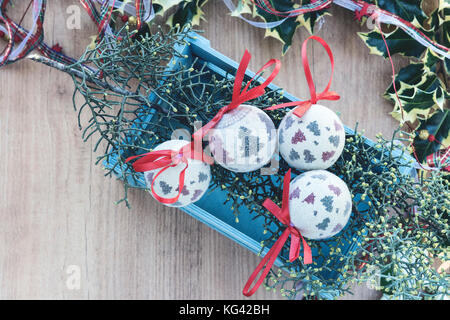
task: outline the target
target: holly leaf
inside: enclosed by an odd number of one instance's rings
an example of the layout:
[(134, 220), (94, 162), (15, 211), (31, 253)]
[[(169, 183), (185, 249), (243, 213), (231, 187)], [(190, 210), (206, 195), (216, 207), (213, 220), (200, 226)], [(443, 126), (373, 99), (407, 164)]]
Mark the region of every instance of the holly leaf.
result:
[(208, 0), (185, 0), (179, 3), (177, 11), (173, 14), (169, 16), (167, 20), (167, 24), (174, 26), (178, 24), (181, 26), (186, 26), (184, 25), (190, 24), (194, 26), (199, 25), (201, 20), (204, 20), (204, 13), (201, 8)]
[[(450, 49), (450, 1), (446, 0), (440, 0), (438, 8), (437, 8), (430, 14), (430, 18), (426, 22), (426, 24), (429, 25), (430, 29), (434, 31), (436, 35), (435, 40), (440, 44)], [(450, 75), (450, 59), (444, 59), (443, 62), (444, 68), (447, 75)]]
[(422, 9), (422, 0), (376, 0), (376, 4), (382, 9), (390, 12), (412, 23), (417, 27), (421, 27), (426, 19), (428, 18), (424, 11)]
[[(415, 40), (401, 29), (397, 27), (395, 30), (389, 33), (384, 33), (385, 38), (391, 55), (398, 53), (405, 56), (414, 57), (419, 58), (425, 50), (426, 48)], [(370, 49), (370, 53), (380, 55), (386, 58), (388, 57), (386, 46), (379, 30), (377, 29), (367, 33), (361, 32), (357, 33)], [(432, 32), (424, 30), (423, 28), (419, 28), (426, 36), (432, 37)]]
[[(439, 42), (443, 45), (448, 48), (450, 48), (450, 9), (447, 9), (443, 11), (448, 11), (446, 17), (445, 15), (446, 19), (447, 20), (442, 23), (442, 36)], [(446, 58), (445, 60), (444, 58), (444, 67), (446, 72), (450, 77), (450, 59)]]
[[(270, 28), (266, 29), (265, 37), (269, 37), (268, 36), (276, 38), (284, 44), (282, 51), (283, 56), (285, 54), (291, 45), (293, 36), (296, 30), (301, 24), (298, 22), (296, 17), (290, 17), (285, 20), (282, 24), (274, 28)], [(285, 12), (294, 9), (294, 3), (289, 0), (267, 0), (271, 5), (272, 7), (281, 12)], [(279, 21), (285, 18), (270, 13), (256, 6), (256, 14), (259, 16), (267, 23)]]
[(425, 52), (425, 53), (421, 61), (422, 61), (423, 64), (427, 71), (432, 72), (436, 72), (437, 68), (437, 64), (442, 61), (442, 57), (438, 56), (435, 52), (428, 48)]
[(448, 9), (450, 9), (450, 1), (446, 0), (439, 0), (439, 3), (438, 10), (441, 11)]
[[(307, 13), (297, 16), (297, 20), (302, 26), (306, 28), (309, 33), (312, 34), (314, 33), (314, 28), (317, 22), (318, 22), (322, 19), (327, 15), (332, 15), (325, 10), (327, 9), (323, 9), (321, 10)], [(304, 0), (300, 3), (303, 5), (312, 3), (315, 0)]]
[(239, 0), (235, 9), (231, 14), (231, 16), (237, 16), (245, 14), (252, 14), (252, 9), (247, 0)]
[[(392, 83), (385, 92), (383, 96), (394, 103), (394, 109), (391, 115), (400, 122), (404, 121), (414, 123), (418, 120), (424, 120), (430, 117), (438, 110), (443, 110), (445, 102), (448, 97), (446, 90), (445, 85), (436, 73), (436, 65), (441, 59), (428, 49), (421, 62), (413, 63), (401, 69), (396, 75), (395, 80), (395, 84), (398, 94), (398, 100)], [(403, 108), (402, 114), (400, 103)]]
[(446, 109), (447, 110), (439, 111), (429, 119), (422, 121), (420, 125), (417, 130), (419, 132), (422, 130), (427, 130), (431, 134), (435, 136), (436, 140), (440, 142), (441, 144), (435, 141), (431, 142), (428, 140), (424, 140), (420, 139), (417, 135), (413, 142), (417, 157), (420, 162), (424, 162), (427, 156), (437, 151), (442, 148), (448, 147), (450, 144), (450, 110)]
[(166, 11), (182, 2), (184, 2), (184, 0), (152, 0), (152, 5), (158, 9), (157, 12), (155, 8), (155, 10), (158, 14), (163, 15)]

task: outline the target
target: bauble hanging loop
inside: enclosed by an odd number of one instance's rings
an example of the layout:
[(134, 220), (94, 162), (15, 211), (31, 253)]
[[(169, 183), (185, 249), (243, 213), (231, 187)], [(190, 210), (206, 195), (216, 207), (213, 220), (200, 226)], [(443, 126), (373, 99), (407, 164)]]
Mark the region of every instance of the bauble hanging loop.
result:
[[(233, 90), (232, 101), (226, 106), (220, 109), (214, 118), (199, 130), (193, 134), (194, 141), (202, 141), (207, 134), (210, 144), (210, 148), (214, 157), (218, 164), (229, 170), (237, 172), (249, 172), (259, 169), (269, 162), (276, 150), (275, 127), (271, 119), (261, 110), (253, 106), (242, 104), (264, 94), (266, 88), (278, 73), (281, 67), (281, 62), (276, 59), (269, 60), (241, 90), (247, 67), (251, 58), (250, 53), (246, 50), (237, 70)], [(263, 83), (249, 89), (251, 83), (261, 72), (274, 64), (274, 70)]]
[(194, 143), (184, 140), (169, 140), (159, 145), (151, 152), (146, 154), (130, 157), (126, 160), (127, 162), (140, 158), (133, 163), (134, 170), (138, 172), (144, 172), (145, 180), (152, 196), (160, 202), (168, 206), (181, 207), (188, 205), (200, 199), (209, 187), (211, 177), (210, 164), (213, 163), (211, 158), (205, 156), (202, 151), (199, 152), (195, 150)]
[[(280, 151), (281, 155), (291, 167), (301, 170), (322, 169), (326, 169), (333, 165), (342, 153), (345, 142), (345, 134), (344, 127), (341, 121), (333, 111), (316, 103), (320, 100), (337, 100), (341, 98), (337, 93), (329, 90), (331, 85), (334, 69), (334, 59), (330, 48), (326, 42), (321, 38), (316, 36), (311, 36), (304, 41), (302, 47), (302, 61), (311, 97), (308, 101), (296, 101), (274, 106), (265, 110), (273, 110), (286, 107), (297, 106), (284, 117), (278, 129), (278, 138)], [(321, 93), (317, 94), (315, 86), (310, 69), (307, 54), (307, 44), (310, 39), (318, 41), (325, 49), (330, 59), (331, 65), (331, 75), (328, 83), (326, 87)]]
[(279, 150), (282, 157), (291, 167), (302, 170), (326, 169), (332, 166), (340, 156), (344, 148), (345, 142), (345, 134), (344, 125), (336, 114), (332, 110), (317, 104), (313, 104), (302, 118), (298, 118), (293, 110), (286, 114), (279, 126), (278, 133)]

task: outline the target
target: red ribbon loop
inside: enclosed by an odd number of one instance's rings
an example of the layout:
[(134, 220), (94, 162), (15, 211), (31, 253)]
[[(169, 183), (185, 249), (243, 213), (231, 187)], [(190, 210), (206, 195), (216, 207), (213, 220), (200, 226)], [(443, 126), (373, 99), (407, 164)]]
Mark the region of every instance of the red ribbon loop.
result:
[[(215, 127), (222, 118), (224, 114), (236, 108), (243, 103), (261, 96), (265, 93), (265, 88), (269, 85), (279, 72), (282, 63), (276, 59), (269, 60), (247, 83), (243, 90), (241, 92), (242, 85), (249, 62), (251, 58), (251, 54), (246, 49), (244, 53), (236, 73), (233, 90), (232, 101), (226, 106), (221, 108), (212, 120), (193, 134), (194, 141), (201, 141), (208, 131)], [(264, 70), (273, 65), (275, 65), (273, 71), (263, 83), (249, 90), (249, 86), (256, 76), (260, 74)]]
[[(254, 294), (263, 282), (270, 270), (288, 238), (291, 236), (291, 239), (289, 255), (289, 259), (292, 263), (299, 257), (301, 244), (303, 245), (304, 255), (304, 264), (312, 264), (312, 256), (311, 249), (299, 231), (292, 224), (290, 220), (289, 207), (289, 188), (291, 173), (291, 169), (289, 169), (284, 178), (283, 187), (282, 207), (277, 206), (272, 200), (268, 199), (264, 201), (263, 206), (274, 215), (287, 227), (282, 234), (252, 273), (244, 287), (243, 294), (248, 297)], [(253, 287), (250, 288), (258, 275), (262, 270), (262, 273)]]
[[(334, 58), (331, 50), (327, 43), (321, 37), (315, 36), (310, 36), (303, 42), (302, 47), (302, 61), (306, 78), (310, 92), (311, 99), (304, 101), (297, 101), (286, 103), (281, 104), (264, 109), (267, 110), (273, 110), (287, 107), (298, 106), (293, 113), (299, 117), (302, 117), (309, 109), (312, 105), (317, 103), (317, 101), (322, 100), (337, 100), (341, 98), (337, 93), (333, 91), (329, 91), (331, 84), (333, 76), (334, 68)], [(315, 86), (310, 69), (308, 60), (307, 55), (307, 44), (310, 39), (318, 41), (325, 49), (329, 57), (331, 64), (331, 73), (329, 81), (326, 87), (323, 92), (317, 94)]]
[[(177, 150), (159, 150), (127, 158), (126, 161), (127, 162), (140, 158), (133, 163), (133, 169), (137, 172), (144, 172), (152, 170), (160, 169), (151, 181), (151, 191), (156, 200), (164, 204), (173, 204), (178, 200), (184, 187), (185, 173), (189, 165), (188, 160), (189, 158), (202, 161), (213, 165), (213, 160), (205, 155), (201, 150), (199, 151), (194, 148), (195, 144), (196, 143), (192, 142)], [(169, 198), (165, 198), (157, 194), (154, 189), (154, 183), (159, 175), (169, 168), (178, 166), (180, 163), (184, 163), (185, 165), (179, 176), (178, 193), (175, 197)]]

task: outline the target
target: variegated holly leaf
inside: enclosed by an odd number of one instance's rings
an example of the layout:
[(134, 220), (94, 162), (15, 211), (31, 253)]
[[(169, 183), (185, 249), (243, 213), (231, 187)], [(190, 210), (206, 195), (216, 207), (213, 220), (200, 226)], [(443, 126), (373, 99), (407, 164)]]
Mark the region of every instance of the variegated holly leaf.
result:
[(402, 101), (403, 113), (398, 105), (395, 106), (394, 111), (390, 113), (396, 120), (414, 123), (417, 120), (423, 120), (428, 118), (438, 111), (443, 109), (435, 107), (441, 105), (444, 103), (446, 95), (444, 91), (440, 87), (430, 91), (425, 91), (418, 88), (412, 88), (403, 94), (399, 94), (399, 99)]
[(238, 0), (237, 5), (235, 9), (231, 14), (231, 16), (237, 16), (245, 14), (251, 14), (253, 13), (250, 0)]
[[(270, 28), (266, 29), (265, 37), (270, 36), (280, 40), (283, 44), (282, 54), (284, 55), (287, 51), (291, 45), (293, 36), (296, 30), (301, 24), (297, 21), (296, 17), (292, 17), (286, 19), (282, 24), (274, 28)], [(294, 9), (294, 3), (289, 0), (267, 0), (271, 5), (275, 9), (281, 12), (285, 12)], [(279, 21), (286, 18), (276, 15), (272, 14), (264, 10), (259, 7), (255, 6), (256, 13), (267, 23)]]
[[(401, 29), (397, 27), (395, 30), (389, 33), (384, 33), (385, 38), (391, 55), (397, 53), (406, 56), (419, 58), (426, 48), (419, 43)], [(386, 58), (388, 57), (386, 46), (379, 30), (377, 29), (367, 33), (361, 32), (357, 33), (370, 49), (370, 53), (380, 55)], [(432, 37), (433, 32), (424, 30), (423, 28), (419, 28), (426, 36)]]
[(404, 111), (402, 114), (399, 102), (395, 93), (394, 86), (391, 84), (385, 92), (384, 96), (393, 102), (395, 106), (392, 115), (397, 120), (402, 121), (402, 115), (404, 120), (413, 123), (418, 119), (425, 119), (431, 116), (438, 109), (443, 110), (445, 101), (448, 97), (445, 85), (435, 72), (437, 63), (441, 61), (439, 57), (428, 48), (421, 62), (413, 63), (401, 69), (395, 76), (395, 87), (397, 88), (398, 96)]
[[(442, 34), (438, 42), (445, 46), (445, 47), (450, 48), (450, 9), (445, 9), (444, 11), (446, 19), (442, 24)], [(450, 76), (450, 59), (446, 58), (444, 62), (444, 65), (446, 73)]]
[[(426, 23), (436, 34), (435, 39), (438, 43), (450, 49), (450, 1), (446, 0), (440, 0), (438, 8), (437, 8), (431, 13), (429, 18)], [(446, 73), (450, 76), (450, 59), (445, 59), (443, 62)]]
[(428, 17), (422, 9), (422, 0), (376, 0), (376, 3), (380, 8), (398, 16), (405, 20), (410, 22), (419, 27), (423, 25), (423, 23)]
[(209, 0), (184, 0), (178, 4), (178, 9), (174, 14), (170, 15), (167, 21), (168, 25), (174, 26), (178, 24), (181, 26), (188, 24), (194, 25), (199, 25), (201, 20), (204, 20), (204, 13), (201, 8)]
[(154, 7), (158, 8), (158, 11), (155, 10), (155, 12), (159, 12), (160, 14), (164, 14), (166, 11), (175, 6), (181, 3), (182, 2), (186, 2), (183, 0), (152, 0), (152, 3)]
[(422, 121), (417, 131), (418, 133), (422, 130), (427, 130), (429, 134), (435, 135), (436, 140), (440, 142), (441, 144), (435, 141), (431, 142), (427, 140), (420, 139), (418, 134), (414, 140), (414, 148), (419, 161), (421, 162), (425, 161), (426, 157), (444, 147), (448, 147), (450, 144), (450, 110), (446, 109), (447, 110), (440, 111), (435, 114), (430, 118), (426, 120)]
[(442, 57), (430, 49), (428, 48), (425, 52), (425, 53), (421, 61), (423, 64), (425, 69), (430, 72), (436, 72), (437, 70), (437, 65), (441, 62), (443, 61)]
[[(297, 17), (297, 21), (301, 23), (302, 26), (306, 28), (309, 33), (312, 34), (317, 23), (327, 15), (331, 15), (332, 14), (328, 13), (326, 9), (323, 9), (318, 11), (307, 13), (306, 13)], [(311, 0), (303, 0), (301, 3), (302, 5), (309, 4), (315, 1)]]

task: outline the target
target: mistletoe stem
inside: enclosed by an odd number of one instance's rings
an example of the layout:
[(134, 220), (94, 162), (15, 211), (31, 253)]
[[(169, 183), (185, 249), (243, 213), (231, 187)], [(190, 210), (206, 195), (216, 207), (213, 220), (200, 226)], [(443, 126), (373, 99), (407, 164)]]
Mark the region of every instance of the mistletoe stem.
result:
[(161, 106), (157, 106), (153, 104), (149, 104), (147, 100), (138, 95), (120, 87), (111, 85), (105, 81), (101, 81), (98, 77), (99, 71), (94, 72), (88, 68), (81, 64), (76, 65), (82, 69), (78, 70), (71, 66), (67, 66), (59, 62), (50, 59), (41, 55), (35, 54), (27, 56), (30, 60), (41, 63), (56, 69), (63, 72), (67, 73), (72, 76), (82, 79), (88, 78), (89, 82), (105, 90), (108, 90), (118, 94), (126, 98), (132, 99), (144, 105), (156, 108), (163, 112), (168, 112), (168, 110), (164, 110)]

